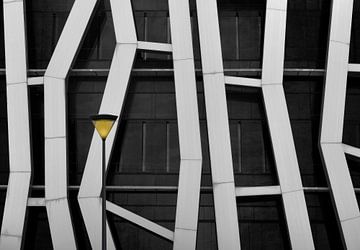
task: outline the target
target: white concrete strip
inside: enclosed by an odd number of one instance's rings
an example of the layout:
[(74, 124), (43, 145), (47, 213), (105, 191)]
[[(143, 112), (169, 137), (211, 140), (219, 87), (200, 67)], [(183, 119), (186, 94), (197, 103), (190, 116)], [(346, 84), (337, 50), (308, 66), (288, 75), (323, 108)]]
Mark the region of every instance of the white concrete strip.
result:
[(28, 85), (32, 86), (35, 85), (44, 85), (44, 77), (29, 77), (28, 80)]
[(207, 121), (212, 177), (213, 186), (218, 248), (221, 250), (238, 250), (241, 248), (236, 199), (235, 194), (235, 187), (231, 149), (229, 124), (225, 86), (225, 79), (223, 71), (223, 61), (221, 48), (219, 24), (217, 6), (217, 0), (196, 0), (197, 8), (199, 32), (201, 55)]
[(225, 83), (231, 85), (241, 86), (254, 87), (261, 87), (261, 80), (259, 79), (249, 78), (243, 77), (225, 76)]
[(356, 232), (360, 232), (359, 208), (352, 183), (350, 174), (344, 152), (347, 153), (358, 155), (358, 149), (342, 144), (347, 80), (349, 71), (356, 71), (359, 67), (353, 64), (349, 64), (349, 56), (352, 15), (354, 2), (351, 0), (333, 0), (331, 11), (329, 47), (328, 47), (323, 106), (322, 110), (320, 144), (329, 186), (332, 190), (331, 194), (336, 208), (337, 219), (340, 225), (345, 249), (358, 249), (360, 245), (360, 238)]
[(286, 12), (287, 0), (268, 0), (266, 12), (263, 56), (262, 87), (264, 101), (273, 149), (279, 181), (282, 193), (282, 198), (288, 229), (290, 241), (292, 249), (314, 249), (314, 244), (303, 190), (298, 162), (290, 122), (284, 90), (282, 85), (284, 68), (285, 34), (286, 28)]
[(172, 52), (172, 46), (171, 44), (163, 43), (148, 42), (142, 41), (140, 41), (136, 44), (138, 44), (137, 48), (141, 50), (157, 51), (160, 52)]
[(31, 161), (31, 154), (29, 104), (29, 100), (27, 84), (27, 60), (25, 22), (25, 14), (24, 1), (5, 1), (3, 7), (4, 28), (5, 50), (6, 80), (7, 109), (9, 160), (9, 171), (10, 171), (2, 221), (0, 240), (0, 249), (20, 249), (22, 244), (24, 225), (32, 170)]
[(235, 192), (237, 197), (254, 196), (258, 196), (275, 195), (279, 195), (281, 194), (281, 190), (280, 186), (256, 186), (252, 187), (237, 187), (235, 188)]
[(351, 72), (360, 72), (360, 64), (348, 64), (348, 71)]
[(110, 212), (117, 215), (122, 218), (133, 223), (162, 237), (171, 241), (173, 241), (174, 235), (174, 233), (168, 229), (157, 224), (140, 216), (125, 209), (111, 202), (107, 201), (106, 204), (106, 210)]
[(192, 250), (196, 250), (196, 237), (197, 233), (199, 205), (202, 162), (202, 156), (199, 118), (197, 92), (193, 54), (191, 26), (189, 0), (169, 0), (169, 9), (173, 56), (175, 87), (178, 128), (180, 151), (180, 164), (178, 188), (177, 199), (174, 242), (173, 250), (180, 250), (185, 249)]
[(28, 198), (28, 201), (27, 206), (32, 207), (41, 207), (45, 206), (45, 199), (43, 198)]
[(343, 145), (343, 149), (345, 153), (350, 155), (355, 156), (360, 158), (360, 148), (359, 148), (345, 144), (341, 144)]

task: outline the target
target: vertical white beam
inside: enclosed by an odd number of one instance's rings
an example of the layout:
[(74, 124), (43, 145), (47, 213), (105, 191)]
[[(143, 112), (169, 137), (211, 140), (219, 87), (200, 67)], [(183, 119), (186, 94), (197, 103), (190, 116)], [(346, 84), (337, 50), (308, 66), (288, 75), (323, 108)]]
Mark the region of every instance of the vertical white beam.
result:
[(66, 99), (66, 81), (67, 75), (75, 57), (89, 21), (92, 15), (97, 0), (76, 0), (70, 13), (44, 76), (44, 91), (45, 135), (45, 201), (53, 244), (54, 249), (76, 249), (76, 245), (67, 197), (67, 122)]
[(313, 240), (310, 225), (300, 174), (290, 123), (284, 91), (282, 86), (285, 43), (286, 17), (287, 0), (267, 0), (263, 56), (262, 87), (266, 112), (277, 169), (284, 208), (292, 249), (314, 249)]
[(223, 70), (219, 25), (216, 0), (196, 0), (197, 6), (201, 53), (203, 76), (205, 99), (208, 129), (209, 142), (211, 165), (214, 194), (215, 211), (217, 232), (218, 246), (220, 250), (240, 249), (240, 240), (237, 210), (233, 169), (227, 108), (225, 86), (225, 80)]
[(184, 249), (196, 249), (196, 241), (198, 218), (200, 188), (202, 161), (199, 115), (198, 111), (197, 94), (192, 43), (189, 0), (169, 0), (169, 6), (171, 33), (173, 53), (176, 101), (179, 134), (180, 150), (180, 167), (178, 189), (174, 238), (174, 245), (173, 249), (179, 250)]
[[(84, 219), (85, 224), (88, 232), (91, 244), (93, 249), (101, 249), (101, 229), (100, 225), (101, 219), (101, 199), (100, 195), (101, 191), (101, 179), (97, 177), (101, 175), (101, 150), (101, 138), (94, 132), (87, 159), (78, 197), (79, 203)], [(105, 90), (99, 113), (109, 113), (120, 116), (125, 97), (129, 79), (136, 50), (136, 44), (117, 44)], [(106, 141), (106, 166), (108, 166), (110, 155), (115, 141), (115, 137), (119, 118), (114, 125), (114, 129), (110, 133)], [(115, 249), (111, 234), (109, 232), (108, 237), (108, 249)]]
[(0, 241), (0, 249), (20, 249), (21, 247), (28, 195), (31, 176), (31, 154), (28, 97), (27, 80), (27, 67), (26, 44), (25, 29), (24, 2), (3, 0), (4, 25), (6, 74), (7, 90), (7, 107), (9, 151), (9, 163), (10, 171), (2, 223)]
[[(110, 0), (113, 18), (117, 45), (116, 46), (103, 97), (99, 113), (109, 113), (119, 116), (114, 126), (114, 128), (109, 135), (106, 142), (106, 157), (107, 167), (114, 143), (118, 122), (122, 120), (120, 116), (123, 107), (132, 67), (135, 56), (137, 45), (137, 40), (132, 8), (130, 0)], [(101, 138), (94, 132), (82, 180), (78, 196), (80, 206), (93, 250), (94, 249), (101, 249), (101, 199), (100, 195), (101, 191), (101, 167)], [(109, 227), (107, 227), (107, 240), (109, 249), (116, 249), (110, 232)]]
[(358, 249), (360, 245), (360, 238), (358, 234), (360, 230), (360, 214), (347, 163), (345, 157), (342, 144), (343, 127), (348, 69), (349, 48), (350, 40), (353, 5), (353, 0), (332, 0), (332, 6), (330, 34), (327, 60), (322, 117), (320, 145), (327, 175), (328, 182), (330, 187), (333, 200), (336, 207), (336, 212), (339, 224), (342, 232), (344, 245), (348, 249)]

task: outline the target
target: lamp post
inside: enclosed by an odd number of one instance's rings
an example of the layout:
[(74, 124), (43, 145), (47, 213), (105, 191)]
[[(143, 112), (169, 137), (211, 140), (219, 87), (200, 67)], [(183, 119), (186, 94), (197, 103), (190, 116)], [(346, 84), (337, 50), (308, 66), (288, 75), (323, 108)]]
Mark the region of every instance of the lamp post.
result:
[(106, 241), (107, 243), (106, 234), (106, 187), (105, 160), (105, 143), (106, 139), (112, 128), (117, 118), (117, 116), (105, 114), (100, 114), (98, 115), (94, 115), (90, 117), (94, 126), (96, 129), (102, 140), (102, 250), (106, 250)]

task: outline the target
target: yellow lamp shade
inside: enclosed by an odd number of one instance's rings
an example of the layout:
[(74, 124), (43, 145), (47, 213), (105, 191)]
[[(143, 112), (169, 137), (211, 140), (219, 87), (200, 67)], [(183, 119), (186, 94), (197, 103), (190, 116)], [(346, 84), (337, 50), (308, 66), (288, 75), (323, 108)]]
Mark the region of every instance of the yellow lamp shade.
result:
[(101, 114), (99, 115), (95, 115), (90, 117), (93, 123), (93, 124), (101, 138), (104, 140), (106, 139), (112, 128), (117, 118), (117, 116), (111, 115), (107, 115)]

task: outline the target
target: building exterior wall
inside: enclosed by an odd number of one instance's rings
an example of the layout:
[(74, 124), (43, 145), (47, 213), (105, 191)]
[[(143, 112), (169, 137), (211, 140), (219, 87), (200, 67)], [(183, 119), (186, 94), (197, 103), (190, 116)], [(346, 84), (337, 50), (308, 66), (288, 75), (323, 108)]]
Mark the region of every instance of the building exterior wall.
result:
[[(360, 145), (360, 118), (358, 108), (360, 101), (357, 67), (360, 49), (358, 45), (360, 1), (345, 0), (348, 5), (336, 5), (339, 1), (314, 0), (306, 1), (278, 1), (285, 4), (286, 18), (285, 40), (280, 39), (275, 43), (284, 43), (284, 71), (277, 71), (281, 78), (286, 105), (291, 137), (286, 137), (295, 147), (301, 187), (298, 191), (304, 192), (306, 205), (305, 214), (311, 228), (311, 234), (306, 243), (307, 249), (334, 249), (356, 249), (357, 240), (350, 237), (341, 214), (335, 188), (342, 187), (332, 181), (327, 162), (328, 156), (321, 145), (320, 137), (324, 130), (324, 96), (327, 85), (338, 74), (326, 71), (332, 64), (329, 54), (330, 33), (347, 29), (351, 38), (347, 43), (349, 60), (342, 63), (345, 68), (350, 62), (355, 72), (344, 72), (345, 81), (340, 82), (344, 93), (344, 113), (342, 137), (337, 141), (343, 162), (332, 161), (350, 178), (344, 185), (350, 186), (354, 203), (339, 202), (345, 206), (352, 204), (356, 211), (360, 182), (358, 152)], [(152, 224), (146, 230), (132, 221), (108, 212), (108, 221), (116, 249), (173, 249), (173, 241), (160, 236), (158, 232), (175, 232), (180, 164), (185, 159), (181, 153), (179, 131), (179, 86), (174, 77), (172, 53), (142, 50), (137, 50), (121, 112), (121, 116), (108, 164), (108, 201), (161, 226), (157, 228)], [(284, 179), (279, 181), (279, 163), (269, 122), (272, 116), (278, 122), (276, 114), (271, 113), (264, 97), (264, 88), (232, 85), (224, 83), (227, 113), (228, 117), (233, 177), (232, 188), (238, 192), (238, 197), (230, 197), (236, 202), (237, 218), (233, 220), (239, 229), (241, 249), (301, 249), (292, 231), (288, 216), (298, 216), (285, 205)], [(98, 1), (68, 73), (64, 78), (67, 139), (67, 192), (74, 238), (78, 249), (94, 249), (88, 224), (84, 219), (84, 210), (78, 198), (94, 130), (88, 116), (98, 113), (101, 105), (115, 48), (120, 44), (113, 21), (113, 5), (108, 1)], [(252, 78), (264, 81), (264, 53), (266, 41), (266, 15), (272, 0), (206, 1), (217, 3), (223, 70), (222, 74), (240, 79)], [(189, 2), (195, 74), (198, 114), (202, 156), (202, 169), (196, 242), (196, 249), (224, 249), (220, 238), (224, 235), (219, 228), (222, 217), (216, 214), (214, 171), (209, 120), (209, 104), (204, 73), (204, 41), (201, 32), (201, 0)], [(32, 166), (29, 198), (40, 198), (40, 205), (26, 207), (23, 237), (20, 242), (25, 249), (58, 249), (49, 222), (49, 214), (41, 200), (45, 195), (46, 152), (45, 147), (46, 92), (40, 78), (40, 84), (28, 86)], [(27, 55), (27, 69), (27, 78), (43, 77), (55, 50), (74, 1), (47, 0), (43, 1), (24, 1)], [(132, 0), (132, 4), (137, 40), (165, 44), (171, 43), (171, 17), (167, 0)], [(0, 214), (4, 214), (10, 169), (9, 158), (9, 103), (9, 67), (0, 74), (0, 195), (1, 201)], [(4, 21), (7, 17), (1, 9), (0, 28), (0, 68), (5, 69)], [(350, 10), (351, 26), (342, 23), (343, 17), (335, 15), (337, 10)], [(4, 240), (5, 214), (2, 218), (2, 236), (0, 243)], [(335, 27), (337, 21), (341, 27), (332, 32), (330, 22)], [(337, 102), (337, 93), (328, 103)], [(254, 186), (267, 188), (257, 191)], [(355, 220), (352, 229), (359, 227)]]

